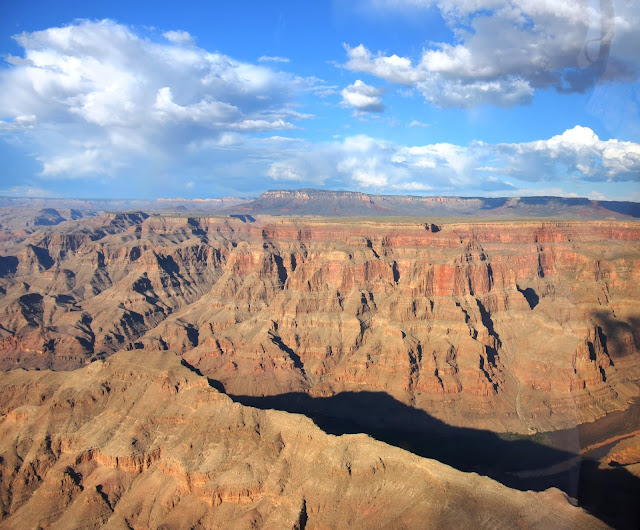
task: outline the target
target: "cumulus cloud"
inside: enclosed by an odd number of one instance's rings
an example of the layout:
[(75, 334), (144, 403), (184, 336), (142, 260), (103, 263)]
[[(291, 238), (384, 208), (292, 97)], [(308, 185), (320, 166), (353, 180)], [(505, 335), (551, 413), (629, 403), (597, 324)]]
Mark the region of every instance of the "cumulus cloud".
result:
[(68, 178), (71, 177), (79, 177), (92, 173), (97, 174), (104, 173), (104, 164), (109, 162), (101, 154), (99, 149), (88, 148), (84, 150), (75, 152), (67, 155), (55, 156), (42, 160), (43, 164), (42, 176), (56, 176), (63, 175)]
[(379, 113), (384, 111), (384, 106), (382, 103), (382, 90), (376, 88), (365, 83), (360, 80), (356, 80), (354, 84), (348, 86), (342, 90), (342, 105), (351, 107), (360, 112), (375, 112)]
[(84, 175), (116, 175), (120, 170), (138, 168), (143, 155), (146, 164), (176, 167), (184, 163), (192, 145), (223, 144), (233, 134), (249, 135), (262, 131), (296, 129), (294, 122), (311, 118), (293, 108), (299, 93), (315, 87), (316, 81), (273, 70), (267, 66), (242, 62), (220, 53), (214, 53), (198, 47), (189, 33), (176, 30), (165, 32), (159, 42), (150, 35), (141, 35), (129, 27), (108, 20), (98, 21), (80, 21), (68, 26), (23, 33), (13, 37), (24, 50), (24, 57), (8, 57), (9, 67), (0, 72), (0, 115), (6, 119), (0, 123), (0, 131), (29, 134), (45, 177), (72, 177)]
[(353, 71), (368, 73), (388, 81), (417, 88), (429, 103), (443, 107), (471, 107), (484, 103), (508, 106), (527, 103), (532, 100), (534, 89), (526, 79), (512, 75), (500, 76), (493, 79), (474, 79), (469, 75), (464, 76), (464, 69), (457, 70), (459, 78), (444, 75), (430, 65), (427, 59), (429, 52), (425, 52), (420, 63), (413, 65), (409, 59), (394, 55), (390, 56), (374, 55), (361, 44), (353, 48), (345, 44), (348, 60), (345, 67)]
[(300, 170), (290, 163), (284, 162), (274, 162), (269, 167), (267, 171), (267, 176), (275, 180), (298, 181), (303, 181), (303, 176)]
[(182, 30), (171, 30), (164, 33), (163, 34), (164, 37), (171, 42), (178, 44), (194, 44), (195, 42), (194, 38), (187, 32)]
[(586, 181), (640, 181), (640, 144), (612, 139), (603, 141), (588, 127), (577, 126), (549, 139), (517, 144), (499, 144), (495, 146), (496, 156), (503, 160), (502, 173), (514, 176), (524, 181), (552, 180), (560, 174), (571, 175)]
[(431, 43), (416, 60), (394, 54), (373, 53), (363, 44), (353, 47), (345, 45), (348, 58), (345, 67), (353, 71), (367, 73), (394, 83), (417, 88), (429, 103), (444, 107), (471, 107), (484, 103), (507, 106), (531, 102), (535, 90), (551, 88), (559, 92), (583, 92), (601, 80), (626, 80), (638, 78), (639, 63), (636, 50), (640, 47), (640, 36), (635, 29), (640, 21), (640, 8), (637, 2), (594, 3), (587, 0), (560, 3), (549, 0), (512, 0), (508, 2), (493, 0), (370, 0), (375, 5), (388, 9), (437, 8), (456, 37), (454, 43)]
[[(562, 183), (573, 189), (577, 184), (589, 182), (640, 182), (640, 144), (615, 140), (601, 140), (590, 128), (577, 126), (559, 135), (533, 142), (488, 144), (477, 140), (465, 146), (448, 143), (437, 143), (422, 145), (402, 145), (364, 135), (351, 136), (338, 141), (319, 144), (298, 143), (281, 152), (282, 144), (278, 150), (278, 160), (270, 166), (267, 176), (275, 180), (295, 180), (309, 184), (331, 183), (330, 176), (337, 185), (377, 191), (384, 190), (464, 194), (472, 193), (503, 194), (526, 191), (532, 193), (531, 183), (553, 183), (559, 190)], [(270, 151), (270, 156), (274, 156), (277, 151)]]
[(406, 85), (410, 85), (417, 82), (425, 80), (427, 73), (413, 66), (410, 59), (395, 55), (389, 56), (385, 56), (379, 53), (375, 56), (362, 44), (355, 47), (351, 47), (347, 44), (343, 44), (348, 56), (348, 61), (345, 66), (350, 70), (368, 73), (389, 81)]
[(32, 115), (19, 115), (14, 118), (12, 122), (7, 122), (0, 120), (0, 133), (5, 132), (12, 132), (21, 131), (25, 130), (32, 129), (36, 126), (37, 122), (36, 116)]

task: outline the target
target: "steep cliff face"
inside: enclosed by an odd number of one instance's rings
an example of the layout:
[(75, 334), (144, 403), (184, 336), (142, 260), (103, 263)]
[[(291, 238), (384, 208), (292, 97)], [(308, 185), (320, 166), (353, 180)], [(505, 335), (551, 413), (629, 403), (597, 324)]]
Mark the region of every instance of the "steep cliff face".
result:
[(605, 524), (572, 505), (559, 489), (539, 492), (512, 490), (486, 477), (461, 472), (433, 460), (418, 457), (360, 434), (338, 437), (327, 435), (303, 416), (243, 407), (210, 387), (206, 379), (188, 370), (172, 352), (142, 351), (120, 353), (72, 373), (14, 371), (0, 376), (0, 525), (4, 528), (125, 528), (465, 528), (490, 527), (605, 528)]
[(344, 391), (380, 391), (454, 425), (518, 432), (556, 429), (596, 418), (610, 410), (625, 407), (629, 398), (638, 394), (640, 322), (640, 227), (634, 222), (450, 222), (295, 219), (174, 218), (120, 213), (39, 230), (22, 241), (7, 246), (0, 260), (0, 333), (0, 367), (74, 368), (122, 349), (172, 349), (232, 394), (257, 396), (299, 392), (326, 397)]

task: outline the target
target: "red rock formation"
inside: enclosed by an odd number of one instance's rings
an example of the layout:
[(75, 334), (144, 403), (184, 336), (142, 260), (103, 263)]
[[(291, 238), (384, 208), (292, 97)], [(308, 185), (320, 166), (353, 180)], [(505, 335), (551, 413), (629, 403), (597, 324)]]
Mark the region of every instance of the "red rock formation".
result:
[(120, 353), (75, 372), (26, 372), (18, 370), (0, 375), (0, 525), (4, 528), (58, 527), (211, 528), (303, 528), (476, 527), (480, 525), (561, 528), (606, 528), (605, 524), (569, 503), (563, 492), (553, 489), (538, 493), (512, 490), (486, 477), (461, 472), (433, 460), (421, 458), (363, 435), (329, 436), (303, 416), (240, 406), (209, 386), (205, 378), (189, 371), (172, 352), (142, 351)]
[(636, 223), (611, 221), (575, 222), (524, 221), (435, 223), (405, 219), (399, 221), (259, 218), (256, 223), (226, 218), (149, 217), (145, 214), (116, 214), (43, 228), (5, 248), (0, 268), (0, 357), (1, 368), (24, 367), (74, 368), (122, 349), (172, 349), (233, 394), (270, 395), (299, 391), (319, 396), (358, 390), (381, 391), (452, 424), (515, 432), (556, 429), (601, 416), (608, 411), (625, 407), (629, 398), (637, 394), (640, 365), (638, 352), (640, 263), (640, 228)]

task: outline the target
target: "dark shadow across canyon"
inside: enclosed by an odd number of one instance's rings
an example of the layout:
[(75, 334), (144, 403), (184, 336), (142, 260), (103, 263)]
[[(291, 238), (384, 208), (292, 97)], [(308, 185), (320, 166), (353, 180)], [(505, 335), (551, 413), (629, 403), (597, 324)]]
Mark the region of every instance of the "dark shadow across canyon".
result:
[[(543, 435), (525, 436), (513, 435), (501, 436), (489, 431), (451, 426), (418, 409), (406, 405), (383, 392), (357, 392), (344, 392), (328, 397), (313, 397), (304, 393), (290, 393), (263, 397), (230, 395), (235, 402), (261, 409), (271, 409), (303, 414), (309, 417), (326, 433), (336, 435), (364, 433), (378, 440), (401, 448), (420, 456), (437, 460), (462, 471), (473, 472), (488, 476), (512, 488), (539, 491), (552, 487), (558, 488), (577, 500), (581, 506), (600, 519), (617, 528), (640, 528), (640, 510), (637, 501), (640, 497), (640, 480), (621, 466), (601, 470), (595, 461), (579, 460), (577, 451), (562, 450), (543, 444)], [(543, 470), (556, 466), (549, 475)]]
[(592, 319), (596, 322), (598, 326), (597, 330), (602, 344), (605, 351), (615, 363), (616, 358), (617, 359), (633, 355), (637, 355), (640, 350), (640, 318), (632, 317), (625, 320), (615, 318), (611, 312), (603, 310), (592, 313)]

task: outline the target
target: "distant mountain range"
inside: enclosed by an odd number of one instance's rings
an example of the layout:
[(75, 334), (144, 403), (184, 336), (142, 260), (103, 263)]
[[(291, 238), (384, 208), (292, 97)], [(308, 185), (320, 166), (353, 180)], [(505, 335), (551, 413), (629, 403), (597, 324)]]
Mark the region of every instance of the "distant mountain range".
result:
[(583, 198), (537, 197), (511, 197), (493, 198), (471, 197), (425, 197), (401, 195), (380, 195), (355, 192), (303, 189), (292, 191), (267, 191), (254, 201), (225, 209), (231, 212), (249, 214), (332, 216), (376, 217), (383, 216), (458, 217), (554, 217), (578, 219), (633, 218), (640, 218), (640, 203), (616, 201), (596, 201)]
[(281, 215), (347, 217), (414, 216), (423, 217), (547, 217), (573, 219), (601, 219), (612, 218), (621, 219), (640, 218), (640, 203), (625, 201), (602, 201), (583, 198), (568, 198), (548, 196), (534, 197), (503, 197), (497, 198), (475, 197), (426, 197), (403, 195), (390, 195), (368, 194), (357, 192), (303, 189), (299, 190), (274, 190), (265, 192), (256, 199), (231, 197), (211, 199), (173, 199), (139, 200), (21, 198), (0, 197), (0, 207), (61, 208), (73, 208), (82, 210), (111, 211), (143, 210), (153, 212), (215, 213), (229, 215)]
[(173, 198), (159, 198), (154, 200), (138, 199), (116, 199), (82, 198), (69, 199), (65, 198), (41, 198), (19, 197), (6, 197), (0, 196), (0, 207), (55, 208), (71, 208), (80, 210), (113, 211), (149, 210), (153, 211), (164, 210), (174, 211), (189, 210), (216, 210), (250, 202), (255, 199), (234, 197), (195, 199)]

